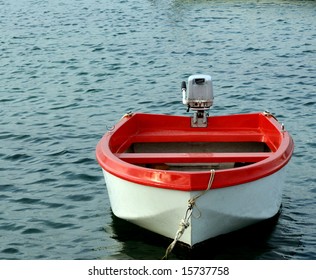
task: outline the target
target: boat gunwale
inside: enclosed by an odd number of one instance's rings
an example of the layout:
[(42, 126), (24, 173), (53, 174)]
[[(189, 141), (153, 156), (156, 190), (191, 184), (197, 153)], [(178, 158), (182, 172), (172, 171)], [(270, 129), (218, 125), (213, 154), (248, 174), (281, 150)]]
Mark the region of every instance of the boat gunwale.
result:
[[(132, 115), (124, 118), (115, 126), (114, 131), (110, 131), (104, 135), (97, 145), (96, 154), (99, 163), (103, 169), (118, 177), (141, 185), (186, 191), (199, 190), (206, 189), (211, 171), (177, 171), (152, 169), (132, 164), (121, 159), (117, 156), (117, 152), (122, 153), (134, 141), (133, 137), (138, 137), (138, 141), (142, 140), (157, 141), (157, 133), (152, 133), (157, 127), (152, 128), (153, 124), (149, 120), (143, 121), (141, 128), (139, 121), (143, 118), (154, 119), (152, 118), (163, 119), (158, 121), (161, 125), (169, 118), (174, 118), (183, 121), (191, 118), (187, 117), (138, 113)], [(262, 113), (251, 113), (234, 115), (209, 117), (210, 125), (222, 118), (226, 118), (226, 125), (228, 120), (245, 118), (252, 122), (254, 138), (267, 144), (272, 151), (267, 158), (261, 160), (250, 165), (231, 169), (217, 170), (212, 188), (217, 188), (228, 187), (252, 181), (269, 175), (277, 171), (287, 164), (290, 159), (293, 152), (294, 146), (292, 138), (286, 131), (282, 131), (281, 126), (275, 119)], [(244, 136), (249, 140), (246, 136), (247, 126), (239, 128), (233, 129), (223, 126), (221, 138), (229, 135)], [(168, 129), (182, 135), (186, 140), (190, 139), (190, 135), (185, 133), (193, 132), (191, 128), (185, 129), (174, 126)], [(195, 133), (202, 135), (209, 135), (209, 130), (195, 130)], [(125, 136), (116, 136), (122, 129)], [(125, 135), (134, 135), (127, 139)], [(168, 138), (176, 137), (176, 133)], [(215, 132), (220, 130), (217, 126)], [(147, 138), (144, 136), (147, 132)], [(178, 142), (180, 138), (176, 138)], [(248, 123), (248, 130), (250, 126)]]

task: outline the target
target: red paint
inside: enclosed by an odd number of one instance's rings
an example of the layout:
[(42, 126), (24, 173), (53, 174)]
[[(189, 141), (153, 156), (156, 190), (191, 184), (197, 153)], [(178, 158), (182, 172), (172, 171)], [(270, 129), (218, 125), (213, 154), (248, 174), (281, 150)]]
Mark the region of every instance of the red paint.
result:
[[(136, 113), (129, 117), (125, 117), (115, 126), (114, 130), (106, 133), (96, 147), (96, 156), (99, 163), (104, 170), (118, 177), (141, 185), (186, 191), (197, 190), (203, 190), (207, 188), (210, 175), (210, 171), (182, 171), (160, 170), (142, 167), (135, 165), (143, 163), (186, 162), (256, 162), (247, 166), (236, 168), (217, 170), (212, 188), (228, 187), (253, 181), (269, 175), (284, 167), (291, 158), (294, 148), (294, 143), (288, 132), (281, 132), (281, 126), (273, 117), (258, 113), (208, 117), (208, 128), (191, 128), (190, 117)], [(264, 142), (272, 152), (264, 153), (167, 153), (162, 154), (154, 153), (123, 153), (134, 143), (146, 143), (149, 142)]]

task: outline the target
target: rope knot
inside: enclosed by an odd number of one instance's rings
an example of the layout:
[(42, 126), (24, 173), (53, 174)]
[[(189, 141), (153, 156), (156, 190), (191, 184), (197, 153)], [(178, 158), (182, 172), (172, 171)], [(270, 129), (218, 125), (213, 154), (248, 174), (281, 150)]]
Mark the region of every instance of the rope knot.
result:
[(195, 199), (194, 198), (190, 198), (188, 201), (188, 209), (191, 210), (192, 210), (195, 204)]
[(184, 230), (189, 227), (190, 223), (189, 222), (184, 220), (183, 218), (180, 222), (179, 226), (182, 228), (184, 229), (182, 230)]

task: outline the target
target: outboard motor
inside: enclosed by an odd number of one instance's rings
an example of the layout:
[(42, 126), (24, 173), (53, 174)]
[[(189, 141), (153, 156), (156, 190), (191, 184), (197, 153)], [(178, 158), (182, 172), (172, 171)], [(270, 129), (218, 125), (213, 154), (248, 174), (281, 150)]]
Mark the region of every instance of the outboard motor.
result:
[(213, 105), (213, 90), (211, 76), (207, 75), (191, 75), (188, 80), (188, 89), (185, 82), (182, 82), (182, 101), (184, 105), (187, 105), (187, 111), (191, 110), (194, 111), (194, 115), (191, 121), (191, 127), (207, 127), (207, 120), (208, 112), (209, 108)]

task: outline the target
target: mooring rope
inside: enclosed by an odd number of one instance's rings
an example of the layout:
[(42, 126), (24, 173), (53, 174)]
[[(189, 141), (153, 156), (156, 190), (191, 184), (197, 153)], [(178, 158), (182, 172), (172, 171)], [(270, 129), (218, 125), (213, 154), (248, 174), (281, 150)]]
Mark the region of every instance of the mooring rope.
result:
[[(215, 170), (213, 169), (212, 168), (207, 188), (202, 192), (192, 198), (191, 197), (188, 201), (188, 207), (185, 213), (185, 215), (183, 219), (181, 219), (178, 230), (177, 231), (174, 239), (171, 243), (166, 250), (164, 257), (162, 259), (164, 260), (168, 258), (168, 256), (172, 251), (178, 241), (182, 236), (185, 230), (189, 227), (190, 223), (189, 221), (191, 217), (193, 212), (193, 208), (196, 204), (196, 200), (207, 192), (211, 187), (214, 180), (215, 174)], [(199, 218), (201, 214), (200, 212), (199, 217), (196, 218)]]

